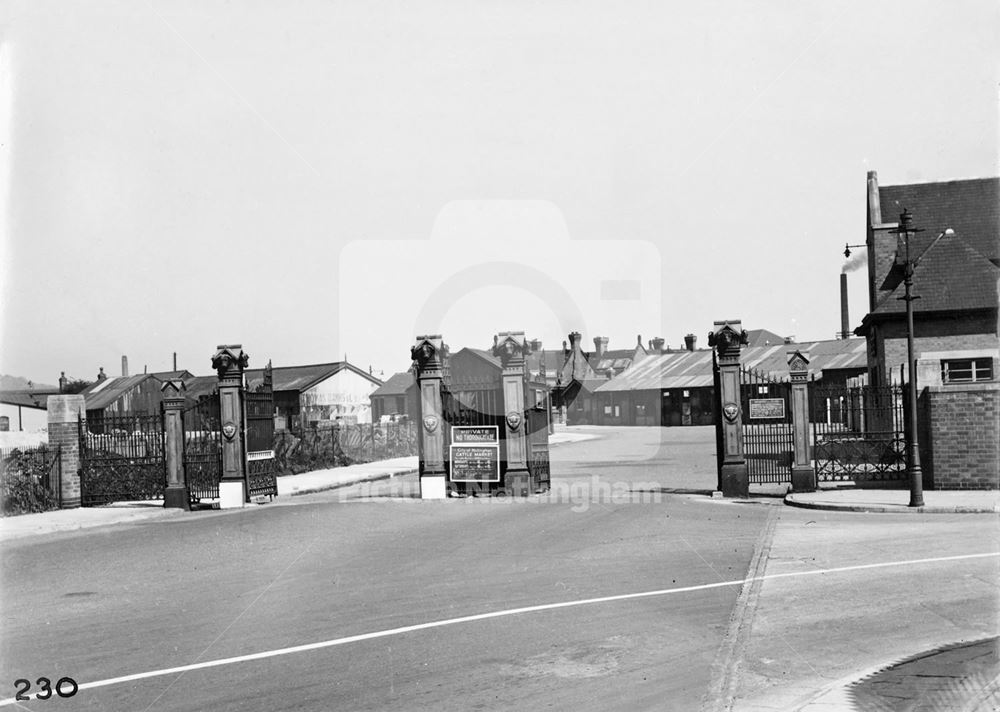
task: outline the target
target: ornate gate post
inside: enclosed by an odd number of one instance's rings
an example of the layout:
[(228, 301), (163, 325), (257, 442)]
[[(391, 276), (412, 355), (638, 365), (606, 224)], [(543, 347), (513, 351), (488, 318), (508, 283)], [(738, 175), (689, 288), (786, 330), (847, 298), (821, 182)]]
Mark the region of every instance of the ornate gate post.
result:
[(811, 463), (810, 414), (808, 392), (808, 368), (809, 360), (806, 355), (797, 350), (789, 353), (788, 361), (791, 386), (791, 400), (794, 460), (792, 468), (792, 489), (795, 493), (816, 491), (815, 471)]
[(501, 359), (502, 368), (502, 390), (504, 399), (506, 456), (507, 465), (504, 477), (504, 487), (511, 496), (527, 496), (531, 491), (530, 475), (527, 464), (527, 437), (525, 419), (525, 358), (528, 348), (523, 332), (504, 332), (496, 336), (492, 354)]
[(744, 452), (742, 425), (740, 382), (740, 348), (747, 343), (748, 333), (743, 330), (740, 320), (714, 322), (715, 330), (709, 333), (708, 344), (716, 349), (718, 358), (720, 396), (722, 432), (721, 442), (722, 450), (718, 487), (726, 497), (749, 497), (749, 481)]
[(167, 477), (164, 499), (164, 507), (190, 510), (190, 496), (186, 483), (183, 459), (184, 449), (184, 431), (182, 419), (184, 400), (183, 391), (186, 389), (182, 380), (168, 380), (160, 387), (163, 394), (165, 442), (165, 454)]
[(415, 345), (411, 349), (411, 357), (415, 363), (420, 405), (419, 460), (420, 495), (422, 499), (443, 499), (447, 497), (446, 473), (444, 463), (444, 423), (441, 392), (442, 386), (444, 362), (448, 354), (441, 335), (417, 336)]
[(222, 439), (222, 473), (219, 485), (220, 509), (245, 507), (246, 500), (243, 444), (242, 440), (243, 424), (242, 394), (244, 369), (248, 366), (248, 356), (242, 349), (241, 345), (219, 345), (216, 353), (212, 358), (212, 366), (218, 372)]

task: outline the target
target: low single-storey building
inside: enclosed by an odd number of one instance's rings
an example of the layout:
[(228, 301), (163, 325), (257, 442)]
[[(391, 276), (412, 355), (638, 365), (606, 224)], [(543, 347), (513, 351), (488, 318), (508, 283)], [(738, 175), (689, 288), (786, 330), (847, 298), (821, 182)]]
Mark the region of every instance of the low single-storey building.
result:
[[(709, 425), (715, 422), (715, 397), (712, 349), (648, 355), (621, 374), (600, 384), (594, 391), (590, 422), (600, 425), (662, 425), (666, 426)], [(741, 356), (742, 365), (763, 374), (782, 379), (787, 377), (787, 351), (798, 350), (809, 354), (811, 374), (825, 383), (842, 383), (848, 378), (865, 372), (867, 368), (866, 346), (864, 339), (840, 339), (835, 340), (750, 347), (745, 348)]]
[[(279, 421), (283, 418), (289, 430), (295, 430), (309, 426), (320, 421), (339, 421), (345, 423), (370, 423), (372, 419), (370, 396), (382, 384), (381, 380), (347, 362), (343, 361), (302, 366), (276, 366), (272, 368), (275, 414)], [(247, 387), (253, 389), (263, 382), (263, 369), (248, 369), (245, 373)]]

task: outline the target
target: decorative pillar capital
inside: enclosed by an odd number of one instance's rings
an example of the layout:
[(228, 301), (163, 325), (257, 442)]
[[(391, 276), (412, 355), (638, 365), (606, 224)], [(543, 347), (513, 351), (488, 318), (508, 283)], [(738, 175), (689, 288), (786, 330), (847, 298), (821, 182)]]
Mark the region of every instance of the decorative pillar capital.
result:
[(716, 349), (720, 360), (734, 359), (738, 361), (742, 346), (747, 345), (748, 341), (748, 332), (743, 330), (741, 320), (714, 321), (714, 330), (708, 333), (708, 345)]
[(806, 383), (808, 379), (808, 366), (810, 362), (807, 354), (805, 354), (798, 350), (787, 352), (788, 356), (787, 364), (788, 363), (790, 379), (793, 384)]
[(494, 344), (492, 350), (492, 354), (501, 360), (503, 368), (523, 368), (526, 355), (530, 354), (530, 348), (525, 338), (523, 330), (514, 332), (502, 332), (494, 337)]
[(411, 349), (411, 358), (416, 368), (418, 378), (423, 375), (440, 375), (439, 372), (443, 370), (449, 354), (447, 345), (443, 341), (442, 335), (425, 335), (417, 336), (415, 344)]
[(212, 357), (212, 366), (217, 372), (221, 385), (227, 385), (242, 386), (243, 371), (247, 368), (249, 358), (247, 353), (243, 351), (241, 344), (217, 346), (217, 351)]
[(161, 390), (163, 397), (164, 409), (179, 409), (183, 407), (184, 403), (184, 394), (186, 387), (182, 380), (178, 379), (171, 379), (164, 382), (161, 386)]

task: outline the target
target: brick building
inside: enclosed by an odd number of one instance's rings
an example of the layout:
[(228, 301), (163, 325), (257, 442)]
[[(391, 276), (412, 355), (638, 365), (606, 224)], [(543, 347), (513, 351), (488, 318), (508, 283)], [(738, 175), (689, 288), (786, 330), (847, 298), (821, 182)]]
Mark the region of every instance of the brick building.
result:
[(867, 237), (869, 312), (855, 333), (867, 339), (870, 383), (882, 384), (898, 380), (907, 373), (907, 324), (901, 270), (896, 255), (903, 250), (893, 231), (904, 208), (912, 214), (913, 225), (923, 230), (910, 239), (910, 256), (918, 260), (913, 274), (914, 314), (914, 331), (920, 450), (925, 487), (970, 488), (1000, 488), (1000, 337), (998, 318), (998, 281), (1000, 277), (1000, 177), (880, 187), (876, 172), (869, 172), (867, 180)]

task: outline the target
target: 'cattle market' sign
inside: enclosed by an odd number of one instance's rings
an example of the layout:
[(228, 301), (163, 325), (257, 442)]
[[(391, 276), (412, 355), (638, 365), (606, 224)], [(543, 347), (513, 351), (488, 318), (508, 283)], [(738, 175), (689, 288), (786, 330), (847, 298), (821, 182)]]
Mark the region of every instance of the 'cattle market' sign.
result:
[(452, 426), (451, 431), (450, 462), (450, 480), (454, 482), (500, 482), (499, 455), (499, 439), (498, 426)]
[(750, 419), (783, 419), (785, 416), (785, 402), (783, 398), (774, 398), (772, 399), (750, 399), (749, 404), (749, 415)]

